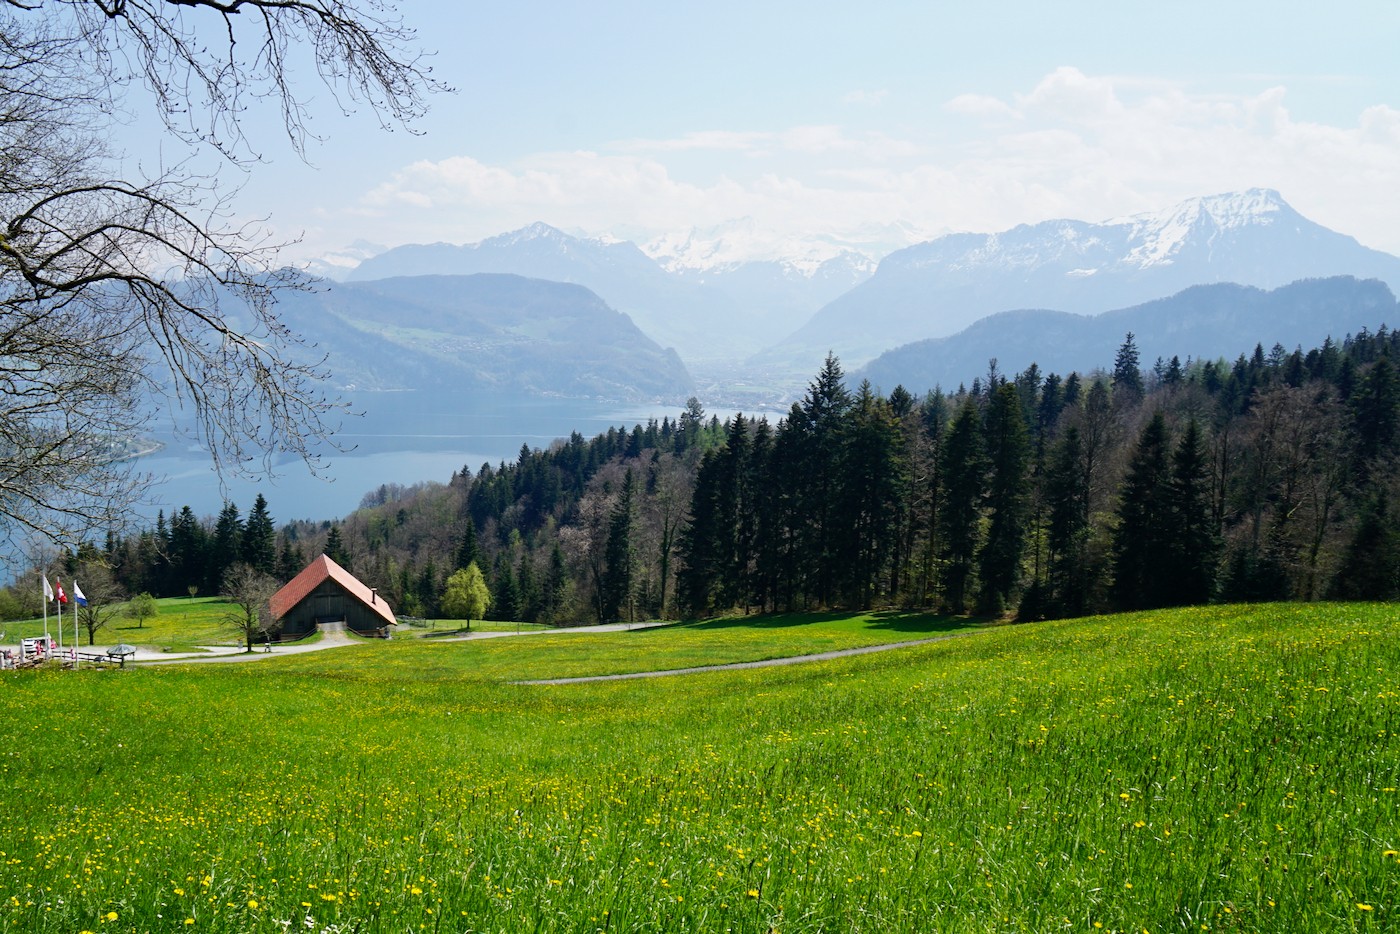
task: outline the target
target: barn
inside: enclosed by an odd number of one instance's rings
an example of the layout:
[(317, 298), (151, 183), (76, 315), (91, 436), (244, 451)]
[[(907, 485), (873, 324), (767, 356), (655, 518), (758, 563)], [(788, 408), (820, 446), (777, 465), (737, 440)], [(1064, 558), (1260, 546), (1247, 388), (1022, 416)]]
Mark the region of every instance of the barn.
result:
[(280, 623), (280, 638), (299, 638), (323, 628), (330, 630), (343, 628), (361, 635), (387, 637), (396, 621), (394, 613), (377, 591), (367, 587), (332, 559), (322, 553), (271, 598), (269, 603), (272, 614)]

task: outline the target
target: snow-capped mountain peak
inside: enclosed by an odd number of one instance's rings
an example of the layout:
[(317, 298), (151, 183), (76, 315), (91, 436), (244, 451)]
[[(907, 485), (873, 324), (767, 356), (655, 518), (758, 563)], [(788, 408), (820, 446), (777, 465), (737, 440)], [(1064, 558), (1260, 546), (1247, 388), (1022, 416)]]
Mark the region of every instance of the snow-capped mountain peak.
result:
[(642, 245), (641, 249), (668, 271), (683, 274), (730, 270), (748, 263), (778, 264), (790, 275), (810, 278), (819, 275), (833, 263), (871, 272), (880, 257), (926, 238), (927, 234), (902, 225), (889, 225), (852, 235), (817, 234), (800, 236), (763, 228), (752, 218), (740, 218), (709, 228), (691, 228), (661, 235)]
[(536, 221), (528, 226), (491, 237), (478, 242), (477, 246), (508, 247), (534, 241), (561, 242), (574, 239), (560, 230), (544, 222)]
[(1128, 227), (1131, 248), (1125, 258), (1126, 264), (1144, 267), (1172, 262), (1184, 247), (1192, 242), (1209, 244), (1223, 232), (1270, 225), (1293, 211), (1276, 190), (1255, 187), (1246, 191), (1206, 196), (1187, 200), (1164, 212), (1140, 214), (1105, 224)]

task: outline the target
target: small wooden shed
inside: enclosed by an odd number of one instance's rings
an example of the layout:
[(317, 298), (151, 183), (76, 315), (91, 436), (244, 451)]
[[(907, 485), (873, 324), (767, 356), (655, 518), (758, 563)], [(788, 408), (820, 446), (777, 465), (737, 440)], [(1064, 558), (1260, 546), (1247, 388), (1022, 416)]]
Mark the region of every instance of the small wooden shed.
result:
[(387, 637), (396, 621), (394, 613), (377, 591), (367, 587), (337, 563), (322, 553), (271, 598), (270, 608), (274, 617), (279, 620), (281, 638), (297, 638), (315, 632), (318, 628), (335, 629), (343, 628), (362, 635)]

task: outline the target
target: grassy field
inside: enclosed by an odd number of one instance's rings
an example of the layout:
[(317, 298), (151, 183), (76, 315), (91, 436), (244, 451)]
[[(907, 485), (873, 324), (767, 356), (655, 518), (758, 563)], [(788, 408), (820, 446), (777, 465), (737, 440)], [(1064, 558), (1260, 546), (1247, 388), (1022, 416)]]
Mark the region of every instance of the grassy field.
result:
[(1400, 888), (1400, 631), (1391, 606), (1317, 605), (1208, 608), (992, 629), (923, 647), (801, 666), (556, 687), (513, 685), (509, 679), (659, 668), (939, 634), (953, 625), (926, 617), (819, 617), (717, 622), (609, 635), (549, 635), (470, 642), (404, 641), (235, 664), (76, 673), (7, 671), (0, 680), (10, 741), (0, 752), (0, 783), (12, 804), (0, 830), (0, 931), (899, 931), (1393, 931)]
[[(225, 625), (224, 620), (232, 607), (222, 597), (178, 597), (157, 600), (158, 614), (148, 618), (139, 626), (136, 621), (118, 613), (95, 637), (96, 644), (109, 645), (121, 642), (162, 647), (175, 651), (188, 651), (198, 645), (230, 645), (239, 643), (239, 637)], [(0, 623), (0, 643), (18, 643), (22, 638), (41, 635), (45, 628), (43, 619)], [(63, 620), (64, 643), (69, 644), (73, 635), (73, 619), (71, 609), (65, 609)], [(58, 626), (57, 616), (51, 613), (48, 622), (49, 633), (56, 634)], [(87, 646), (87, 631), (80, 629), (80, 645)]]

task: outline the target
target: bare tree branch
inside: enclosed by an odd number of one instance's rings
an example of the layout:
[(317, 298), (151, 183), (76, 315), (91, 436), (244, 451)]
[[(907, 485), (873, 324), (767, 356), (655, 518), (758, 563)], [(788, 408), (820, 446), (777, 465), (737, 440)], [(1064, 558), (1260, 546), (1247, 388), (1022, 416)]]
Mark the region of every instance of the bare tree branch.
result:
[(98, 531), (117, 528), (149, 480), (124, 459), (147, 430), (153, 400), (163, 395), (190, 419), (220, 476), (269, 472), (280, 455), (294, 455), (315, 470), (343, 407), (326, 389), (325, 357), (277, 318), (275, 301), (280, 290), (306, 287), (297, 273), (276, 267), (276, 248), (259, 226), (234, 223), (231, 196), (216, 179), (178, 166), (135, 179), (119, 171), (105, 144), (109, 125), (127, 87), (145, 87), (171, 134), (195, 146), (208, 145), (240, 164), (250, 152), (239, 122), (247, 107), (268, 98), (280, 108), (287, 132), (299, 151), (305, 140), (305, 101), (293, 89), (303, 47), (323, 82), (349, 102), (366, 102), (385, 123), (409, 121), (423, 112), (425, 95), (439, 89), (388, 0), (0, 0), (0, 538), (40, 537), (72, 546)]

